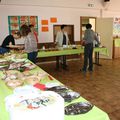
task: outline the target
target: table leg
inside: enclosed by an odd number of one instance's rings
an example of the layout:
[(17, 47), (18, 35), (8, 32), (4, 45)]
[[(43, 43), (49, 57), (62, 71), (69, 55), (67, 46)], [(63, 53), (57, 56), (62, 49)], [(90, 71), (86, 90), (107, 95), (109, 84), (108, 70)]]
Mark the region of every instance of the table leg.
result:
[(103, 66), (99, 63), (99, 52), (95, 52), (95, 63), (93, 63), (99, 66)]
[(65, 70), (68, 70), (66, 60), (66, 55), (62, 56), (63, 58), (63, 64), (62, 68)]
[(67, 67), (66, 66), (66, 56), (62, 56), (63, 58), (63, 68)]
[(59, 56), (56, 56), (56, 68), (58, 71), (59, 67)]

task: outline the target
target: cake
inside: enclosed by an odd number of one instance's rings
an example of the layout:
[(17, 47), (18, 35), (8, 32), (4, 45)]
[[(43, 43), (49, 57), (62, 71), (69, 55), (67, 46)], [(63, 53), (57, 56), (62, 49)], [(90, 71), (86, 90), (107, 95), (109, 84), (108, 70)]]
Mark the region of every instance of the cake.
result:
[(64, 120), (64, 101), (62, 97), (56, 93), (51, 91), (44, 91), (44, 92), (37, 94), (39, 93), (29, 94), (15, 94), (11, 95), (6, 98), (6, 103), (7, 109), (10, 115), (10, 120)]

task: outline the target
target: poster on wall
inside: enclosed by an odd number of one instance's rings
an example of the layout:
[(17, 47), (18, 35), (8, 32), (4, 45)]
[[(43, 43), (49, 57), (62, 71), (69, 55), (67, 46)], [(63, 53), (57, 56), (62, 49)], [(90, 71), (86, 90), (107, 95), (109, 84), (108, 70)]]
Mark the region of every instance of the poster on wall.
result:
[(41, 25), (48, 25), (48, 20), (41, 20)]
[(14, 34), (15, 31), (19, 31), (21, 26), (24, 24), (28, 25), (33, 24), (35, 29), (38, 35), (38, 17), (36, 16), (8, 16), (9, 30), (9, 34)]
[(55, 17), (51, 17), (50, 20), (51, 23), (57, 23), (57, 18)]
[(48, 32), (49, 31), (48, 27), (42, 27), (41, 30), (43, 32)]
[(118, 17), (114, 18), (113, 27), (113, 35), (115, 36), (119, 36), (120, 34), (120, 18), (116, 18)]

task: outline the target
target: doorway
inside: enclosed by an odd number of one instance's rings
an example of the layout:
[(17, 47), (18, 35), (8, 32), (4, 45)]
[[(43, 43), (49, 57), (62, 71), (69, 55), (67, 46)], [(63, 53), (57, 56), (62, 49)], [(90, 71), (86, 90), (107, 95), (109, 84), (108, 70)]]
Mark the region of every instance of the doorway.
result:
[(84, 36), (84, 32), (86, 29), (86, 24), (90, 23), (92, 26), (92, 28), (95, 32), (96, 30), (96, 17), (89, 17), (81, 16), (80, 19), (80, 39), (81, 41)]

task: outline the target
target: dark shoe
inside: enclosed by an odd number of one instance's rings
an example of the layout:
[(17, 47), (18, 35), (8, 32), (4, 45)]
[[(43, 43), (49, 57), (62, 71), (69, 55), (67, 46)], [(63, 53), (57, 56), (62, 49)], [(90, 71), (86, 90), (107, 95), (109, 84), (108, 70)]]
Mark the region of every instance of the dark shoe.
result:
[(93, 72), (93, 69), (89, 69), (88, 67), (88, 71), (91, 72)]
[(55, 68), (55, 71), (62, 71), (58, 68)]
[(69, 67), (67, 66), (69, 65), (61, 63), (61, 66), (65, 67)]
[(86, 73), (87, 71), (83, 69), (80, 69), (81, 72)]
[(63, 69), (69, 71), (69, 69), (67, 67), (63, 67)]
[(66, 64), (63, 66), (68, 67), (68, 65)]

